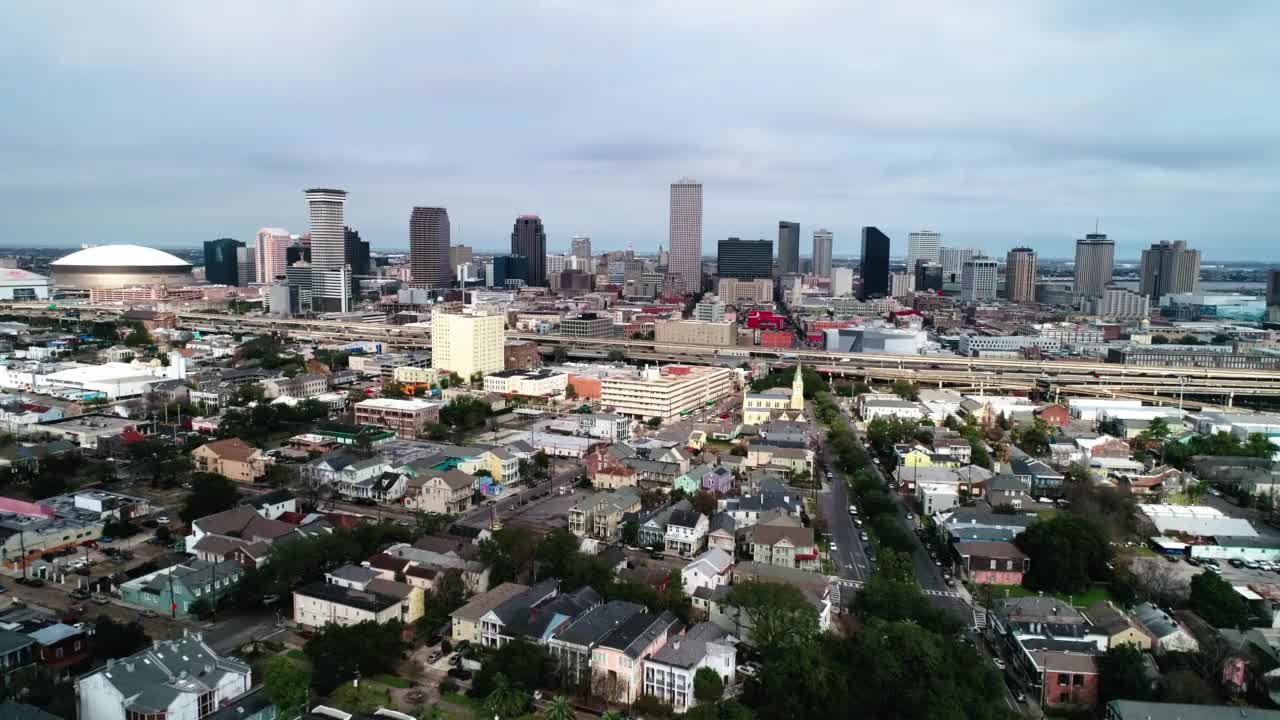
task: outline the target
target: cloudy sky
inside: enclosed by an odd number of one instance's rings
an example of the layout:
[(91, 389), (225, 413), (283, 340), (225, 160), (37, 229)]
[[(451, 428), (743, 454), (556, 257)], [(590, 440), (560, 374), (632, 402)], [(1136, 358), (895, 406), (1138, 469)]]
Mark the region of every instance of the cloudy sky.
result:
[(1050, 258), (1070, 255), (1072, 241), (1099, 220), (1127, 258), (1152, 241), (1181, 238), (1204, 250), (1205, 260), (1280, 259), (1280, 44), (1280, 2), (1145, 0), (918, 0), (913, 3), (588, 0), (477, 2), (146, 2), (9, 3), (0, 28), (0, 211), (4, 245), (127, 242), (174, 248), (221, 236), (249, 239), (261, 225), (305, 231), (304, 187), (331, 186), (349, 189), (347, 217), (377, 249), (405, 247), (412, 205), (446, 205), (457, 241), (499, 250), (519, 212), (542, 214), (552, 250), (567, 250), (570, 234), (589, 234), (598, 248), (654, 249), (666, 240), (668, 183), (687, 174), (705, 185), (704, 251), (722, 236), (775, 237), (779, 218), (801, 221), (805, 255), (811, 229), (825, 225), (836, 233), (836, 255), (856, 253), (859, 227), (875, 224), (895, 238), (894, 255), (903, 254), (908, 230), (926, 227), (942, 231), (945, 244), (977, 246), (995, 254), (1028, 243)]

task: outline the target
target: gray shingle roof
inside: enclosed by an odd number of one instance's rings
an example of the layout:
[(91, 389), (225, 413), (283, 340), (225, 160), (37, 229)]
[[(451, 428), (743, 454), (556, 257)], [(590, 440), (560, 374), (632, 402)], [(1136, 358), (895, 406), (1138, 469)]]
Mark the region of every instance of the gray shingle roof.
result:
[(724, 630), (710, 621), (693, 626), (681, 639), (670, 641), (653, 655), (651, 661), (675, 667), (690, 668), (701, 662), (706, 655), (706, 644), (713, 642), (732, 642), (732, 637)]

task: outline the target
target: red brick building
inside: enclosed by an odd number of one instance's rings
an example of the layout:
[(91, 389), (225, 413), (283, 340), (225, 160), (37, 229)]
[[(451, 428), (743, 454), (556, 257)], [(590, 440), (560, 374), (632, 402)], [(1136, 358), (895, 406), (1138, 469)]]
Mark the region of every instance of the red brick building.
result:
[(1050, 426), (1061, 428), (1066, 426), (1069, 422), (1071, 417), (1068, 409), (1060, 404), (1052, 404), (1041, 409), (1038, 414), (1038, 417)]
[(504, 346), (504, 370), (521, 369), (536, 369), (542, 367), (542, 357), (535, 342), (530, 341), (507, 341)]
[(1111, 437), (1092, 446), (1089, 452), (1091, 457), (1100, 457), (1126, 459), (1130, 457), (1131, 453), (1131, 449), (1128, 443), (1118, 438)]
[(954, 545), (960, 558), (960, 565), (965, 577), (977, 584), (1006, 585), (1021, 585), (1024, 573), (1028, 571), (1030, 562), (1028, 556), (1011, 543), (1000, 541), (989, 542), (965, 542)]
[(795, 337), (792, 332), (785, 330), (765, 330), (760, 332), (760, 340), (759, 345), (763, 347), (786, 348), (790, 348), (794, 346)]
[(1041, 672), (1042, 682), (1040, 703), (1042, 707), (1093, 707), (1097, 702), (1099, 682), (1099, 675), (1095, 656), (1075, 653), (1040, 651), (1031, 651), (1031, 656), (1034, 663)]

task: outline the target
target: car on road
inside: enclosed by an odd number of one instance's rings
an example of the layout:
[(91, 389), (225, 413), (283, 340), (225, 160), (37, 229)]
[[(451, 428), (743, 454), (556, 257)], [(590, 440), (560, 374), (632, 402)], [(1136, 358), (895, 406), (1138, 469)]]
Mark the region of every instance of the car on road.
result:
[(1216, 565), (1210, 565), (1206, 564), (1204, 567), (1205, 571), (1216, 574), (1221, 574), (1221, 569)]
[(442, 657), (441, 653), (439, 651), (435, 651), (430, 654), (428, 659), (430, 663), (434, 664), (436, 662)]
[(851, 504), (849, 507), (849, 513), (852, 515), (857, 515), (858, 511), (856, 506)]
[(105, 605), (109, 603), (109, 598), (104, 594), (99, 593), (91, 595), (91, 601), (96, 604), (101, 605)]
[(863, 526), (863, 522), (860, 518), (856, 518), (855, 517), (854, 522), (857, 527), (861, 527)]
[(829, 552), (833, 553), (837, 552), (838, 548), (837, 544), (833, 542), (829, 546)]
[(1250, 560), (1244, 563), (1245, 568), (1250, 569), (1260, 569), (1260, 566), (1258, 562)]
[(1020, 691), (1014, 692), (1014, 699), (1017, 703), (1022, 704), (1026, 704), (1026, 697), (1024, 693)]
[(1006, 669), (1006, 664), (1004, 660), (998, 657), (993, 657), (993, 663), (997, 669), (1002, 670), (1002, 671)]
[(157, 611), (150, 609), (146, 609), (141, 612), (140, 615), (145, 618), (156, 618), (160, 616)]
[(869, 538), (868, 534), (865, 532), (861, 532), (860, 535), (860, 540), (864, 542), (868, 542)]
[(162, 515), (156, 518), (157, 522), (163, 525), (166, 525), (171, 521), (167, 515)]

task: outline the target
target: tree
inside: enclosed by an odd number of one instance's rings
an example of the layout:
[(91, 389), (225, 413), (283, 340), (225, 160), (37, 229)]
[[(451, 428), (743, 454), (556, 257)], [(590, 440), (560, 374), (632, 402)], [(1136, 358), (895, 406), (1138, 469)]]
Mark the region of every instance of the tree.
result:
[(371, 620), (348, 626), (328, 625), (307, 643), (304, 650), (312, 666), (313, 687), (326, 695), (341, 684), (354, 678), (357, 673), (365, 677), (394, 671), (408, 645), (401, 639), (402, 625), (396, 621), (380, 624)]
[(200, 598), (189, 604), (188, 613), (203, 621), (213, 615), (214, 610), (213, 606), (207, 598)]
[(1190, 334), (1185, 334), (1178, 339), (1177, 344), (1188, 345), (1198, 345), (1202, 343), (1197, 336)]
[(716, 514), (718, 507), (717, 499), (714, 494), (706, 490), (699, 490), (690, 500), (694, 510), (699, 513), (710, 517)]
[(1030, 589), (1067, 593), (1079, 593), (1087, 590), (1093, 580), (1104, 580), (1108, 574), (1107, 564), (1111, 558), (1112, 551), (1105, 532), (1088, 517), (1065, 513), (1032, 525), (1015, 539), (1016, 544), (1030, 557), (1031, 566), (1023, 582)]
[(1152, 681), (1148, 678), (1144, 658), (1144, 654), (1138, 646), (1128, 643), (1111, 646), (1098, 662), (1100, 679), (1101, 704), (1119, 699), (1143, 701), (1152, 699), (1154, 695)]
[(624, 351), (617, 349), (608, 351), (607, 356), (607, 360), (611, 362), (622, 362), (626, 360), (626, 355)]
[(656, 428), (660, 427), (662, 423), (662, 419), (656, 416), (651, 418), (646, 421), (646, 425), (650, 428)]
[(624, 545), (634, 546), (638, 543), (639, 521), (633, 518), (626, 521), (623, 525), (621, 532), (622, 541)]
[(494, 676), (493, 687), (485, 697), (483, 704), (486, 712), (500, 719), (514, 718), (522, 713), (528, 703), (527, 694), (512, 685), (504, 674), (498, 673)]
[(1156, 441), (1162, 441), (1169, 437), (1171, 431), (1165, 418), (1157, 417), (1150, 421), (1146, 430), (1146, 434)]
[(488, 658), (473, 680), (472, 694), (478, 697), (486, 697), (499, 687), (500, 681), (515, 689), (530, 692), (536, 689), (553, 685), (556, 679), (555, 664), (546, 648), (523, 639), (517, 639), (503, 645)]
[(1243, 628), (1249, 624), (1249, 610), (1245, 601), (1226, 580), (1215, 574), (1205, 572), (1195, 575), (1191, 580), (1189, 608), (1214, 628)]
[(1154, 334), (1151, 338), (1151, 345), (1165, 345), (1170, 343), (1170, 339), (1166, 335), (1160, 334)]
[(91, 646), (95, 657), (103, 660), (124, 657), (134, 654), (145, 647), (150, 643), (150, 639), (141, 625), (137, 621), (126, 623), (116, 621), (106, 616), (99, 616), (95, 622), (94, 641)]
[(129, 334), (124, 337), (123, 344), (129, 347), (145, 347), (153, 345), (154, 343), (149, 332), (141, 322), (132, 322), (126, 326), (129, 330)]
[(749, 621), (753, 644), (763, 655), (781, 654), (811, 639), (818, 633), (817, 612), (799, 589), (793, 586), (774, 583), (749, 581), (733, 585), (725, 601), (728, 605), (740, 608)]
[(197, 473), (192, 478), (192, 489), (179, 516), (188, 524), (196, 520), (234, 507), (239, 500), (239, 494), (234, 482), (222, 476), (208, 473)]
[(918, 395), (914, 383), (907, 380), (894, 380), (891, 388), (892, 392), (900, 397), (904, 400), (910, 401), (914, 401), (918, 399)]
[(506, 526), (495, 531), (490, 538), (480, 543), (480, 559), (490, 567), (490, 584), (494, 586), (509, 581), (522, 582), (529, 577), (533, 567), (537, 544), (529, 530), (519, 527)]
[(552, 352), (552, 361), (557, 364), (567, 362), (569, 356), (567, 350), (561, 346), (556, 346)]
[(575, 720), (575, 712), (567, 697), (560, 695), (556, 695), (548, 702), (547, 706), (542, 715), (543, 720)]
[(710, 667), (701, 667), (694, 675), (694, 696), (699, 703), (711, 703), (720, 700), (724, 692), (724, 686), (722, 678), (716, 670)]
[(280, 654), (267, 664), (263, 674), (264, 692), (266, 696), (277, 708), (279, 717), (286, 718), (294, 718), (305, 710), (312, 681), (310, 669)]

